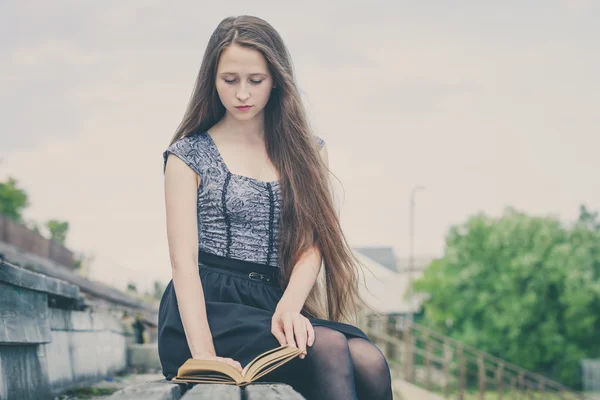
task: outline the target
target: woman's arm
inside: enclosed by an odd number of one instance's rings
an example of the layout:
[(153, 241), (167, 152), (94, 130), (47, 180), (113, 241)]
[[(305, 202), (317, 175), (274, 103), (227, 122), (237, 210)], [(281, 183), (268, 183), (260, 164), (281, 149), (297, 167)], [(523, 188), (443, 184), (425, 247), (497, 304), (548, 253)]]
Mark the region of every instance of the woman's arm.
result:
[(197, 188), (199, 176), (180, 159), (176, 156), (169, 154), (165, 175), (165, 196), (167, 227), (167, 233), (172, 274), (172, 278), (182, 322), (189, 347), (193, 358), (216, 355), (207, 319), (204, 295), (198, 269)]
[(300, 259), (295, 265), (292, 271), (289, 282), (282, 297), (277, 305), (277, 309), (296, 312), (300, 313), (311, 290), (315, 283), (321, 267), (321, 253), (316, 246), (304, 252)]
[(176, 156), (169, 155), (165, 175), (165, 197), (167, 220), (167, 232), (172, 273), (172, 278), (181, 319), (192, 358), (214, 360), (226, 363), (242, 372), (242, 368), (239, 362), (226, 357), (218, 357), (216, 354), (207, 318), (204, 294), (202, 284), (199, 276), (198, 259), (197, 202), (197, 190), (201, 177)]

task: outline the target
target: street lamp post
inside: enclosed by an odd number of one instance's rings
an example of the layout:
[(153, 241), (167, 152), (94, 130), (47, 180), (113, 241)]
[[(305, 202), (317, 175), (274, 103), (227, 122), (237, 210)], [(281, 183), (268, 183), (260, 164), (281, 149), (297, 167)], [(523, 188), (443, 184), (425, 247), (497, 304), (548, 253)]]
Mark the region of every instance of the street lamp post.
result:
[(414, 301), (413, 296), (413, 279), (414, 257), (414, 230), (415, 221), (414, 223), (415, 207), (415, 195), (418, 190), (426, 190), (425, 186), (417, 185), (412, 188), (410, 195), (410, 211), (409, 234), (409, 254), (408, 277), (408, 295), (409, 309), (408, 316), (409, 322), (413, 322), (413, 309), (412, 309)]

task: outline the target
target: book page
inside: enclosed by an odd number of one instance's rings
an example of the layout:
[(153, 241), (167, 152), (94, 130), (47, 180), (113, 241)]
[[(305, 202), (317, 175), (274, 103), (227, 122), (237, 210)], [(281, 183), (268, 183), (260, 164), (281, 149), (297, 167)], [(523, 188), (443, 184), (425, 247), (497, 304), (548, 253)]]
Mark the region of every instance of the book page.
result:
[(256, 375), (252, 377), (252, 381), (254, 381), (258, 379), (284, 364), (296, 357), (299, 353), (297, 354), (293, 354), (287, 357), (282, 359), (275, 363), (270, 367), (263, 370), (259, 370), (256, 374)]
[[(185, 377), (183, 378), (174, 378), (173, 377), (172, 382), (176, 382), (197, 383), (210, 384), (214, 383), (218, 384), (237, 385), (237, 384), (234, 380), (230, 379), (224, 380), (206, 379), (203, 377)], [(241, 382), (240, 385), (242, 384)]]
[(246, 372), (245, 377), (246, 381), (251, 381), (255, 380), (258, 373), (266, 369), (270, 371), (275, 368), (268, 368), (275, 364), (279, 366), (292, 359), (301, 353), (301, 351), (295, 347), (289, 346), (276, 352), (272, 352), (262, 357), (251, 365)]
[(293, 346), (285, 345), (273, 349), (263, 353), (259, 355), (246, 365), (243, 369), (241, 375), (245, 377), (249, 369), (256, 363), (263, 358), (269, 355), (282, 350), (285, 349), (292, 347)]
[(200, 379), (206, 376), (214, 376), (220, 374), (224, 375), (229, 378), (229, 380), (239, 383), (243, 381), (243, 378), (239, 371), (234, 367), (226, 363), (214, 360), (206, 360), (188, 359), (178, 370), (177, 378), (184, 379), (191, 378)]

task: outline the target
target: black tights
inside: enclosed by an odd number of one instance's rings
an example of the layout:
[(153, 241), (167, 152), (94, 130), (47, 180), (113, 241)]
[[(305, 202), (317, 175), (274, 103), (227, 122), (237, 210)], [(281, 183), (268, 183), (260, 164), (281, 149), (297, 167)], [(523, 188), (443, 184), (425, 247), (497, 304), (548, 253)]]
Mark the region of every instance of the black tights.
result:
[(335, 400), (339, 399), (350, 400), (358, 399), (387, 400), (392, 399), (391, 377), (389, 367), (385, 358), (379, 349), (370, 342), (364, 339), (355, 337), (347, 339), (344, 334), (333, 329), (315, 325), (315, 341), (312, 347), (307, 347), (307, 357), (301, 361), (307, 363), (308, 370), (312, 371), (313, 377), (311, 384), (309, 399), (320, 399)]

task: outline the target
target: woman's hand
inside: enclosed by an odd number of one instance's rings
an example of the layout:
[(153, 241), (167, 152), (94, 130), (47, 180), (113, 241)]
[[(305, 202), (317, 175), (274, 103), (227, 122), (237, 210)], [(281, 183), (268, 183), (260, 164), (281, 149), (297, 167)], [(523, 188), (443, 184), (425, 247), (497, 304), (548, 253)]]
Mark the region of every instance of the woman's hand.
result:
[(298, 312), (277, 308), (272, 318), (272, 327), (271, 331), (281, 345), (289, 344), (295, 346), (301, 350), (300, 358), (304, 359), (307, 353), (306, 346), (312, 346), (314, 342), (314, 330), (309, 320)]
[(228, 364), (232, 366), (241, 372), (242, 370), (241, 364), (237, 361), (234, 360), (230, 358), (221, 357), (210, 355), (200, 355), (196, 356), (193, 356), (192, 359), (205, 360), (217, 361), (222, 362)]

